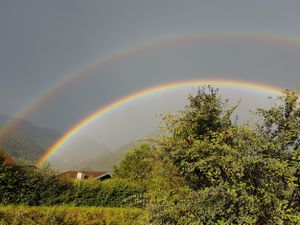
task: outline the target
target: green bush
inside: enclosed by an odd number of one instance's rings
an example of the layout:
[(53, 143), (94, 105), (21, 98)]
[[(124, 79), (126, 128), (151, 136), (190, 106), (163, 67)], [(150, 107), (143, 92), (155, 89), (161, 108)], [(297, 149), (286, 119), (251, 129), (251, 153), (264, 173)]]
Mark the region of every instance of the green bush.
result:
[(55, 174), (50, 175), (44, 174), (38, 169), (26, 166), (0, 164), (0, 204), (15, 204), (38, 205), (51, 205), (61, 203), (67, 203), (68, 199), (63, 198), (65, 192), (68, 192), (72, 187), (72, 182), (65, 180), (61, 180), (56, 177)]
[(148, 217), (146, 212), (140, 209), (130, 208), (125, 209), (115, 208), (107, 208), (85, 207), (37, 207), (15, 206), (0, 206), (0, 225), (18, 225), (22, 224), (27, 225), (35, 224), (52, 225), (58, 225), (62, 224), (71, 225), (87, 225), (94, 224), (92, 225), (111, 224), (124, 224), (122, 225), (131, 224), (148, 224)]

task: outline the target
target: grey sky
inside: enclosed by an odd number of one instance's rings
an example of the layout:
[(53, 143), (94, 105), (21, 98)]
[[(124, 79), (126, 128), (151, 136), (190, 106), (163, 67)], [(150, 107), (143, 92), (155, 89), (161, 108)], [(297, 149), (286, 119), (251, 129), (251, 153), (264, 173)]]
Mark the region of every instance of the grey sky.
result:
[[(0, 113), (14, 114), (50, 86), (67, 75), (110, 53), (129, 46), (170, 36), (175, 36), (193, 33), (244, 31), (251, 33), (271, 32), (300, 39), (300, 1), (264, 0), (245, 1), (241, 0), (232, 1), (146, 0), (111, 0), (107, 1), (57, 0), (29, 0), (25, 1), (1, 0), (0, 8)], [(65, 131), (90, 113), (113, 100), (143, 88), (161, 83), (185, 79), (198, 79), (211, 77), (229, 79), (239, 79), (265, 83), (288, 88), (299, 81), (300, 61), (300, 46), (288, 46), (277, 43), (256, 42), (247, 40), (227, 40), (190, 43), (179, 43), (163, 48), (146, 50), (106, 66), (71, 84), (30, 115), (28, 119), (37, 124)]]

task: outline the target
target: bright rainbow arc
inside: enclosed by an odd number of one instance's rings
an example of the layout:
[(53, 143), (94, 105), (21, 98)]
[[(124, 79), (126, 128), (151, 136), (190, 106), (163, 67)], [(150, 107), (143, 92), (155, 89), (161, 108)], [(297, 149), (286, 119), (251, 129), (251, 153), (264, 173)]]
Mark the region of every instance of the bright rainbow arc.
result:
[[(100, 67), (134, 54), (147, 49), (158, 48), (178, 43), (187, 43), (195, 41), (212, 41), (229, 39), (250, 40), (259, 42), (263, 41), (276, 43), (293, 46), (300, 46), (300, 38), (274, 33), (270, 33), (242, 31), (237, 32), (235, 31), (219, 31), (215, 32), (196, 33), (179, 35), (166, 37), (151, 41), (140, 43), (136, 45), (121, 49), (109, 54), (103, 58), (96, 60), (86, 66), (80, 68), (52, 85), (45, 91), (23, 107), (15, 116), (17, 118), (25, 118), (36, 109), (50, 98), (60, 91), (64, 89), (67, 85), (80, 78), (83, 77), (89, 73), (94, 71)], [(5, 125), (0, 128), (0, 139), (5, 137), (17, 127), (21, 122), (21, 120), (10, 120)]]
[(84, 119), (77, 124), (72, 128), (47, 150), (37, 162), (39, 165), (48, 160), (55, 152), (59, 150), (62, 145), (69, 140), (81, 129), (90, 123), (97, 118), (105, 114), (110, 112), (111, 110), (122, 106), (129, 102), (133, 101), (152, 94), (169, 90), (176, 88), (185, 87), (192, 87), (204, 85), (227, 86), (232, 87), (236, 87), (269, 93), (278, 95), (281, 94), (282, 90), (281, 88), (258, 83), (252, 82), (248, 82), (236, 80), (230, 80), (214, 79), (210, 80), (209, 79), (205, 80), (195, 80), (181, 81), (170, 83), (163, 84), (141, 90), (125, 97), (123, 97), (101, 108)]

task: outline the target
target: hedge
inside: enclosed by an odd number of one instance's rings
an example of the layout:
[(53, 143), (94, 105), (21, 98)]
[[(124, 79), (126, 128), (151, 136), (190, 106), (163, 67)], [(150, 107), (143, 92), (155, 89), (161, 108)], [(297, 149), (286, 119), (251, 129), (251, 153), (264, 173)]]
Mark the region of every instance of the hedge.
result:
[(82, 206), (113, 207), (143, 207), (143, 195), (146, 191), (145, 188), (126, 180), (118, 179), (115, 178), (103, 181), (91, 180), (77, 181), (65, 179), (60, 179), (54, 174), (48, 174), (38, 169), (33, 169), (29, 167), (4, 165), (0, 163), (0, 204), (5, 205), (12, 205), (47, 206), (63, 205)]

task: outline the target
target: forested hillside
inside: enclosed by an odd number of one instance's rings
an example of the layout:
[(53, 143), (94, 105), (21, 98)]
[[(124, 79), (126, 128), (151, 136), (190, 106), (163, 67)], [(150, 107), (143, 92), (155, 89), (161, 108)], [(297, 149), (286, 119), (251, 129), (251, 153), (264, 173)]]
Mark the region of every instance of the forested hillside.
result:
[(44, 150), (44, 148), (33, 141), (32, 140), (17, 133), (13, 133), (8, 136), (0, 140), (0, 147), (1, 149), (5, 149), (14, 159), (19, 160), (24, 160), (28, 161), (32, 163), (39, 159)]
[(11, 116), (5, 115), (0, 115), (0, 126), (4, 126), (8, 121), (13, 121), (17, 122), (18, 126), (8, 135), (4, 136), (0, 141), (0, 147), (6, 150), (13, 158), (17, 159), (24, 159), (30, 162), (35, 162), (42, 154), (61, 134), (54, 130), (47, 128), (37, 126), (25, 120), (15, 118)]

